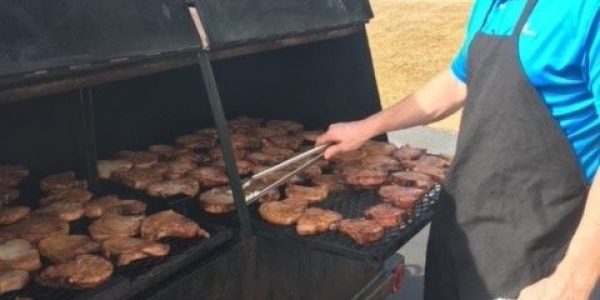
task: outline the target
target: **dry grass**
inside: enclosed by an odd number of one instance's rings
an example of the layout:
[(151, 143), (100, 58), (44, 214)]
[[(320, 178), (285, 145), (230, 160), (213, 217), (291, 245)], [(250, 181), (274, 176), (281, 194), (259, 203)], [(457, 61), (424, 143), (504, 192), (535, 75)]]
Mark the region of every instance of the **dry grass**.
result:
[[(470, 11), (472, 0), (370, 0), (376, 16), (367, 27), (374, 61), (377, 80), (383, 106), (388, 106), (401, 99), (413, 91), (439, 71), (448, 67), (452, 59), (459, 48), (464, 37), (464, 27)], [(460, 113), (431, 126), (456, 132), (460, 121)]]

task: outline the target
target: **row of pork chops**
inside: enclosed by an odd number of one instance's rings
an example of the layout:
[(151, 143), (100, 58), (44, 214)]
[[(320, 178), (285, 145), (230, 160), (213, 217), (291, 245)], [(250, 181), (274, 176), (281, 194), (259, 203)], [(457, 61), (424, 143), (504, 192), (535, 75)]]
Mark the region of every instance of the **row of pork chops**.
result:
[[(168, 255), (170, 249), (168, 244), (160, 242), (161, 238), (169, 237), (184, 238), (207, 238), (210, 234), (192, 221), (171, 210), (163, 211), (146, 216), (146, 203), (137, 200), (121, 199), (114, 195), (105, 196), (96, 198), (87, 188), (87, 182), (76, 178), (74, 172), (66, 172), (45, 177), (40, 183), (40, 188), (44, 196), (38, 202), (39, 208), (33, 210), (27, 206), (6, 205), (0, 211), (0, 293), (22, 289), (29, 281), (31, 275), (40, 284), (48, 287), (81, 289), (94, 288), (109, 280), (114, 271), (114, 266), (122, 266), (143, 258)], [(0, 182), (11, 181), (6, 178), (19, 178), (18, 182), (29, 174), (26, 168), (19, 166), (0, 166)], [(91, 221), (86, 234), (70, 234), (72, 222), (85, 217)], [(40, 257), (44, 257), (50, 263), (46, 265), (42, 264)]]
[[(304, 235), (321, 233), (334, 228), (347, 234), (359, 244), (365, 244), (382, 238), (385, 228), (397, 226), (410, 214), (413, 207), (435, 183), (441, 181), (451, 161), (450, 157), (426, 154), (426, 150), (405, 145), (399, 148), (389, 143), (370, 141), (361, 149), (339, 155), (330, 161), (322, 160), (296, 177), (283, 189), (273, 191), (262, 198), (259, 212), (265, 220), (278, 225), (297, 225), (298, 234)], [(99, 177), (115, 181), (153, 196), (167, 198), (175, 196), (195, 197), (201, 208), (210, 213), (219, 214), (230, 212), (235, 209), (232, 195), (229, 190), (222, 154), (217, 141), (217, 134), (215, 128), (205, 128), (176, 138), (173, 144), (150, 145), (146, 151), (122, 151), (116, 154), (116, 159), (99, 161)], [(246, 117), (241, 117), (228, 122), (237, 166), (240, 175), (249, 176), (312, 147), (321, 131), (305, 130), (303, 125), (294, 121), (278, 120), (265, 121)], [(329, 193), (344, 190), (349, 188), (379, 189), (379, 195), (386, 202), (369, 209), (365, 214), (366, 218), (342, 221), (339, 213), (318, 208), (314, 206), (328, 197)], [(267, 186), (290, 170), (282, 170), (256, 182), (246, 190), (248, 195)]]

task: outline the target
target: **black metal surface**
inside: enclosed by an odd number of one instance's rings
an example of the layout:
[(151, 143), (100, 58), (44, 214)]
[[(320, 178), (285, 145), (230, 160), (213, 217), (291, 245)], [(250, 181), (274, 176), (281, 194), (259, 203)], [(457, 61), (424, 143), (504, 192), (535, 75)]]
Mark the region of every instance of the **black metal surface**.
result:
[[(354, 241), (338, 232), (333, 232), (312, 236), (299, 236), (296, 232), (294, 226), (279, 226), (273, 225), (263, 220), (258, 213), (258, 205), (251, 206), (250, 211), (252, 221), (256, 234), (278, 239), (283, 239), (296, 242), (308, 247), (353, 258), (382, 261), (389, 257), (393, 254), (429, 223), (433, 214), (433, 209), (439, 195), (440, 186), (435, 186), (416, 207), (409, 220), (399, 227), (387, 229), (382, 239), (366, 246), (357, 245)], [(364, 217), (363, 211), (381, 202), (376, 190), (351, 190), (333, 194), (317, 206), (333, 210), (340, 213), (346, 218)]]

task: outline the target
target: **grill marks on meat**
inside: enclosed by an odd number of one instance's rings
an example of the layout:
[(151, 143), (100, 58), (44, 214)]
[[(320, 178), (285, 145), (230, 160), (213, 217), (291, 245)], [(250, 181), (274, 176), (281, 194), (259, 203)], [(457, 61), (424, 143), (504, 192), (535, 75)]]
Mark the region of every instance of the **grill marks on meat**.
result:
[(51, 175), (44, 178), (40, 181), (40, 187), (43, 192), (49, 194), (75, 189), (87, 189), (87, 181), (83, 180), (77, 180), (74, 172), (70, 171)]
[(387, 177), (387, 172), (382, 170), (372, 169), (363, 169), (359, 167), (348, 167), (343, 170), (345, 178), (345, 183), (355, 186), (368, 188), (378, 186), (386, 182)]
[(158, 155), (148, 151), (121, 151), (117, 154), (117, 158), (131, 162), (136, 168), (150, 168), (158, 162)]
[(199, 193), (200, 187), (199, 183), (195, 179), (189, 178), (183, 178), (181, 179), (166, 180), (161, 182), (153, 183), (147, 186), (146, 193), (151, 196), (166, 198), (178, 195), (183, 195), (191, 197), (195, 196)]
[(15, 223), (20, 220), (28, 216), (30, 212), (30, 208), (25, 206), (12, 206), (10, 207), (5, 207), (0, 210), (0, 225), (6, 225)]
[(168, 210), (166, 211), (162, 211), (153, 215), (149, 216), (142, 221), (141, 228), (141, 236), (146, 239), (151, 240), (158, 240), (164, 237), (173, 237), (189, 239), (191, 238), (200, 237), (208, 238), (210, 235), (207, 231), (201, 228), (198, 224), (182, 215), (177, 213), (172, 210)]
[(23, 239), (35, 244), (41, 240), (48, 237), (58, 235), (66, 235), (69, 231), (69, 224), (66, 222), (54, 216), (32, 216), (10, 225), (4, 226), (0, 228), (0, 240), (5, 240), (17, 238)]
[(367, 219), (373, 220), (383, 227), (386, 228), (395, 227), (400, 225), (406, 220), (407, 214), (405, 210), (398, 208), (386, 203), (382, 203), (374, 206), (370, 208), (365, 211), (365, 215)]
[(46, 238), (39, 242), (38, 246), (40, 254), (54, 263), (65, 263), (72, 260), (77, 256), (83, 254), (89, 254), (98, 252), (100, 249), (100, 245), (91, 239), (86, 235), (60, 235)]
[(128, 186), (134, 189), (141, 190), (145, 189), (149, 185), (153, 183), (159, 182), (163, 180), (163, 172), (156, 169), (151, 169), (133, 168), (126, 171), (114, 173), (113, 178), (127, 186)]
[(202, 188), (209, 188), (223, 185), (228, 184), (229, 180), (223, 169), (216, 167), (206, 166), (208, 167), (201, 167), (193, 170), (187, 173), (187, 177), (195, 179), (199, 183)]
[(170, 250), (170, 246), (167, 244), (160, 243), (143, 239), (128, 237), (113, 237), (115, 238), (110, 238), (102, 242), (102, 252), (105, 257), (113, 259), (117, 266), (127, 265), (134, 261), (150, 257), (159, 257), (166, 256)]
[(124, 216), (117, 214), (107, 214), (93, 222), (88, 228), (90, 235), (94, 240), (99, 241), (114, 237), (124, 237), (135, 236), (139, 234), (141, 222), (144, 216)]
[(35, 271), (41, 268), (41, 263), (39, 253), (37, 249), (35, 249), (29, 241), (21, 239), (13, 239), (0, 244), (0, 264), (11, 269), (29, 271)]
[(85, 254), (77, 256), (74, 260), (64, 263), (50, 266), (43, 270), (36, 279), (41, 285), (50, 287), (59, 288), (86, 289), (94, 288), (99, 286), (105, 282), (110, 278), (114, 271), (112, 263), (104, 258), (94, 255), (89, 255)]
[(296, 226), (296, 232), (300, 235), (313, 235), (325, 232), (336, 227), (338, 222), (342, 220), (342, 215), (334, 211), (317, 208), (307, 208), (298, 220)]
[(64, 221), (68, 222), (80, 219), (84, 214), (83, 203), (79, 202), (59, 201), (38, 209), (33, 212), (33, 215), (48, 216), (54, 216)]
[(413, 209), (417, 202), (421, 200), (426, 192), (421, 189), (412, 187), (404, 187), (393, 185), (387, 185), (389, 186), (384, 186), (379, 189), (378, 194), (384, 199), (382, 200), (389, 203), (399, 208), (404, 209)]
[(339, 225), (338, 230), (342, 233), (348, 236), (358, 244), (361, 245), (366, 245), (373, 242), (377, 241), (383, 238), (384, 232), (384, 228), (377, 222), (372, 220), (368, 220), (364, 218), (359, 218), (357, 219), (350, 219), (342, 220)]
[(401, 171), (399, 172), (395, 172), (390, 175), (392, 183), (396, 184), (400, 186), (409, 187), (414, 187), (425, 190), (429, 190), (434, 184), (434, 182), (431, 177), (422, 173), (411, 171)]
[(309, 201), (310, 203), (314, 203), (319, 202), (327, 198), (328, 194), (328, 189), (326, 185), (306, 186), (299, 185), (295, 184), (288, 184), (285, 190), (286, 196), (289, 198), (303, 199)]
[(101, 217), (105, 214), (110, 213), (116, 213), (122, 215), (141, 215), (145, 213), (146, 209), (146, 204), (140, 201), (127, 199), (123, 200), (115, 195), (109, 195), (87, 202), (84, 208), (86, 218), (95, 219)]
[(100, 179), (110, 179), (113, 173), (125, 171), (131, 169), (134, 164), (129, 161), (116, 159), (118, 160), (99, 160), (97, 163), (97, 174)]
[(291, 225), (295, 224), (305, 211), (306, 206), (300, 203), (299, 204), (282, 201), (274, 201), (272, 202), (266, 202), (261, 204), (258, 210), (260, 215), (264, 219), (268, 222), (277, 225)]

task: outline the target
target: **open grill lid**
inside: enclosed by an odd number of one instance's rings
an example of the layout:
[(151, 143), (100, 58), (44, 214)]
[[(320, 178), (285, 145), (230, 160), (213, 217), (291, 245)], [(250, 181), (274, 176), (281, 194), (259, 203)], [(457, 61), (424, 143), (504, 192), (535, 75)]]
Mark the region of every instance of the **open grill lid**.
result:
[(287, 38), (300, 35), (346, 27), (366, 22), (372, 15), (368, 2), (364, 0), (200, 0), (193, 1), (177, 0), (114, 0), (92, 1), (66, 0), (45, 1), (31, 0), (11, 0), (0, 7), (0, 91), (7, 86), (26, 81), (38, 81), (44, 79), (69, 76), (102, 68), (126, 65), (141, 61), (161, 61), (178, 53), (191, 54), (200, 50), (201, 45), (189, 13), (188, 5), (195, 5), (207, 36), (208, 44), (202, 44), (204, 50), (216, 51), (231, 47)]

